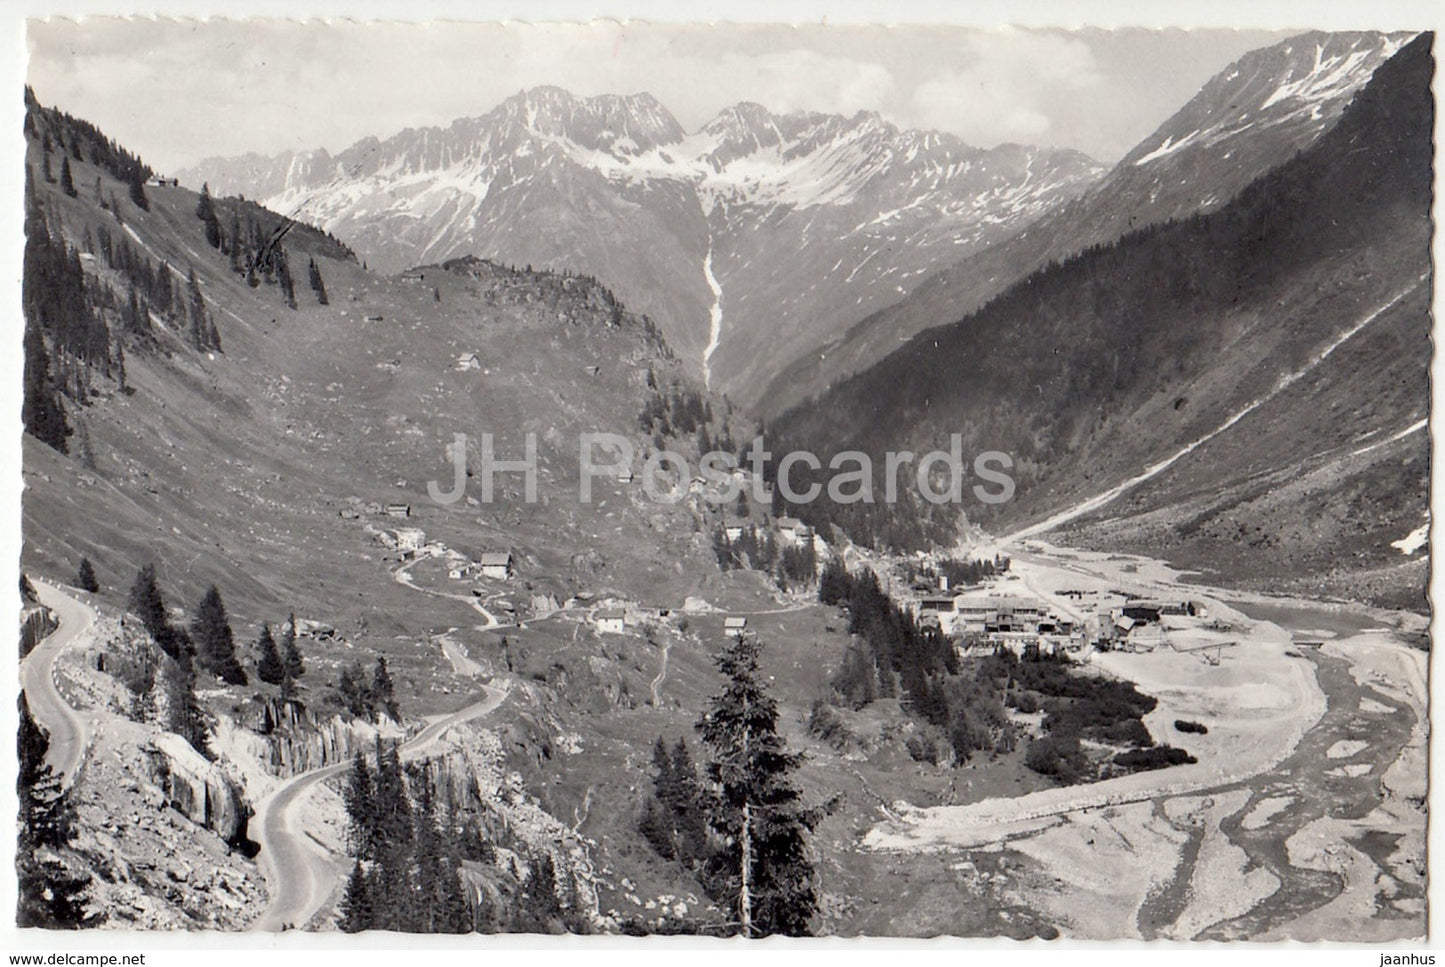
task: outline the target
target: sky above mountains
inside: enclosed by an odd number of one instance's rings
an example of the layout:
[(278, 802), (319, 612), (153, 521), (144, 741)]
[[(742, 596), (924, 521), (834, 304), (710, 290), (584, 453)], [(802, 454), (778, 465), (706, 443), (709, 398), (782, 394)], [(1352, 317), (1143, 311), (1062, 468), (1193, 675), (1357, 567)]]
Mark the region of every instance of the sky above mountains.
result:
[(552, 83), (580, 95), (650, 92), (692, 132), (729, 104), (754, 100), (779, 113), (803, 109), (847, 114), (873, 110), (899, 126), (946, 130), (981, 148), (1011, 142), (1075, 148), (1111, 164), (1189, 99), (1203, 83), (1242, 53), (1288, 37), (1289, 31), (1169, 30), (1076, 31), (947, 27), (770, 26), (643, 24), (361, 24), (352, 22), (204, 21), (89, 18), (30, 23), (28, 78), (41, 101), (93, 121), (160, 170), (176, 169), (209, 156), (323, 147), (336, 152), (366, 135), (387, 136), (407, 127), (445, 124), (458, 117), (480, 115), (520, 89)]

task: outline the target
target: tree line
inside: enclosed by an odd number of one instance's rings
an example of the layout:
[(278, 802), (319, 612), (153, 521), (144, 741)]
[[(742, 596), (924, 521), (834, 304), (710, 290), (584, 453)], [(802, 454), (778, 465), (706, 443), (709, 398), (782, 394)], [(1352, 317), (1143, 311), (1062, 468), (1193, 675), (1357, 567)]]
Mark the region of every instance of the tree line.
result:
[[(213, 756), (209, 746), (210, 720), (196, 697), (197, 669), (229, 685), (245, 686), (250, 680), (236, 653), (235, 639), (219, 588), (211, 584), (198, 603), (187, 627), (172, 622), (157, 582), (154, 564), (142, 565), (129, 591), (127, 610), (139, 618), (161, 653), (160, 668), (145, 651), (132, 664), (119, 666), (118, 673), (132, 694), (132, 713), (139, 721), (153, 721), (157, 715), (154, 692), (158, 672), (166, 698), (164, 727), (186, 738), (202, 755)], [(287, 625), (283, 647), (277, 645), (266, 623), (257, 640), (257, 676), (270, 684), (280, 685), (283, 700), (294, 699), (297, 679), (305, 674), (305, 664), (296, 642), (294, 615)]]
[(722, 570), (743, 569), (755, 570), (770, 575), (782, 590), (786, 590), (810, 587), (817, 578), (817, 554), (813, 540), (780, 543), (774, 536), (770, 528), (744, 524), (737, 539), (729, 539), (726, 526), (720, 524), (713, 532), (712, 546), (718, 565)]
[(526, 869), (512, 869), (516, 882), (509, 898), (491, 897), (484, 888), (469, 889), (461, 874), (465, 863), (496, 865), (498, 850), (475, 816), (463, 811), (431, 762), (402, 765), (398, 744), (377, 739), (370, 760), (360, 751), (353, 759), (342, 790), (348, 817), (348, 851), (354, 859), (339, 908), (339, 928), (352, 933), (375, 929), (419, 933), (586, 932), (589, 925), (558, 878), (555, 860), (547, 850), (531, 850), (513, 838), (507, 845), (524, 860)]

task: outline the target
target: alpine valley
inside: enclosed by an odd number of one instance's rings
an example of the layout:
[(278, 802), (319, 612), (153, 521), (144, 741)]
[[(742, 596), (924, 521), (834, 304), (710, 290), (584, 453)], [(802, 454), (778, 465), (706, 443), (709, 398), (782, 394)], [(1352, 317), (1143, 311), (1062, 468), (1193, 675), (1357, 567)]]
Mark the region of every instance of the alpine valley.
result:
[[(409, 932), (1401, 941), (1425, 935), (1433, 153), (1432, 33), (1305, 33), (1238, 58), (1113, 165), (1062, 148), (970, 145), (949, 134), (902, 129), (877, 114), (776, 113), (743, 101), (689, 132), (651, 94), (576, 96), (556, 86), (526, 89), (479, 115), (324, 150), (211, 158), (165, 177), (99, 127), (26, 87), (18, 897), (21, 927)], [(840, 489), (831, 455), (866, 464)], [(816, 468), (779, 459), (789, 450), (822, 454)], [(958, 447), (965, 480), (936, 454)], [(708, 453), (740, 463), (709, 476)], [(1008, 500), (973, 498), (1002, 479)]]

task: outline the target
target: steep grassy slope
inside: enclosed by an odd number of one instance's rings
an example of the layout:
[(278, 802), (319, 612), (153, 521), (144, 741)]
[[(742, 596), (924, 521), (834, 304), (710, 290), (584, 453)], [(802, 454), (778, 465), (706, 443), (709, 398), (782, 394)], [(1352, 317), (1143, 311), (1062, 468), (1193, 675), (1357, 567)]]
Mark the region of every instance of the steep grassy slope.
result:
[[(129, 391), (99, 377), (87, 406), (66, 406), (77, 429), (68, 458), (26, 437), (23, 567), (64, 579), (89, 555), (112, 602), (121, 603), (137, 566), (155, 560), (170, 603), (191, 607), (211, 582), (221, 587), (243, 643), (263, 620), (280, 620), (291, 611), (335, 625), (366, 648), (400, 648), (403, 687), (430, 692), (433, 655), (416, 653), (416, 640), (433, 627), (476, 624), (480, 616), (460, 601), (422, 598), (391, 579), (379, 545), (363, 527), (408, 524), (467, 552), (510, 548), (521, 557), (524, 574), (546, 572), (545, 589), (566, 597), (573, 555), (592, 550), (588, 587), (683, 594), (670, 561), (687, 557), (692, 530), (689, 510), (638, 505), (606, 481), (593, 505), (577, 504), (578, 435), (595, 429), (630, 435), (642, 447), (637, 421), (649, 366), (663, 383), (680, 372), (667, 349), (635, 317), (600, 307), (592, 281), (518, 273), (488, 286), (470, 274), (434, 269), (422, 284), (376, 278), (323, 236), (295, 227), (284, 242), (298, 271), (298, 310), (287, 309), (274, 286), (249, 287), (205, 241), (193, 191), (149, 186), (149, 212), (137, 209), (110, 175), (71, 158), (76, 198), (41, 180), (37, 188), (68, 244), (81, 248), (104, 227), (157, 265), (164, 259), (180, 277), (193, 267), (224, 350), (198, 353), (159, 319), (154, 349), (131, 343), (125, 352)], [(429, 479), (450, 487), (449, 450), (455, 432), (471, 436), (474, 466), (481, 432), (495, 433), (499, 459), (519, 459), (526, 432), (538, 434), (541, 501), (529, 506), (515, 493), (521, 477), (499, 477), (507, 496), (491, 506), (433, 504), (426, 495)], [(412, 504), (411, 522), (342, 518), (352, 499)], [(322, 307), (304, 283), (306, 259), (316, 257), (331, 301)], [(99, 258), (84, 261), (88, 275), (126, 291), (124, 281)], [(124, 226), (100, 208), (92, 184), (100, 176), (105, 200), (117, 194)], [(456, 371), (456, 360), (465, 351), (478, 354), (481, 370)], [(636, 546), (672, 548), (665, 555), (638, 556)], [(93, 459), (88, 466), (78, 439), (83, 435)], [(468, 493), (480, 499), (479, 479)]]
[[(1432, 64), (1427, 34), (1390, 59), (1315, 147), (1253, 184), (1218, 212), (1137, 233), (1032, 276), (960, 323), (925, 332), (877, 366), (778, 420), (783, 435), (822, 450), (931, 449), (961, 431), (966, 455), (993, 448), (1012, 454), (1018, 495), (1003, 505), (968, 504), (967, 513), (990, 528), (1004, 533), (1112, 488), (1227, 424), (1228, 429), (1134, 492), (1157, 505), (1264, 479), (1270, 473), (1293, 477), (1370, 441), (1409, 428), (1428, 413), (1430, 172), (1433, 108), (1428, 87)], [(1286, 562), (1308, 573), (1331, 568), (1358, 544), (1370, 549), (1355, 567), (1397, 563), (1388, 544), (1416, 528), (1425, 507), (1424, 436), (1418, 433), (1358, 455), (1325, 477), (1343, 501), (1363, 463), (1382, 464), (1408, 449), (1414, 471), (1376, 475), (1357, 537), (1343, 543), (1333, 528), (1281, 527), (1282, 515), (1299, 524), (1314, 518), (1320, 494), (1275, 495), (1272, 512), (1240, 524), (1270, 530), (1288, 551), (1250, 561), (1248, 574), (1274, 574)], [(1187, 528), (1165, 547), (1178, 547), (1210, 532)]]

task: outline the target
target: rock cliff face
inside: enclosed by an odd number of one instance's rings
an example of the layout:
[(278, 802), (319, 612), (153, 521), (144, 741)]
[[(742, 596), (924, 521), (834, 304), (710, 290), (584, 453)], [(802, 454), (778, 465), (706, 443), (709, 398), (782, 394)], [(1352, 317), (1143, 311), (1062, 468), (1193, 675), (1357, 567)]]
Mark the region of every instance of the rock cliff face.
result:
[(272, 776), (286, 778), (320, 767), (350, 760), (358, 750), (367, 751), (373, 748), (378, 733), (385, 738), (402, 738), (405, 730), (384, 717), (380, 724), (345, 720), (339, 715), (321, 716), (301, 704), (280, 702), (276, 699), (253, 699), (244, 706), (236, 725), (243, 730), (234, 732), (234, 741), (244, 742), (248, 753)]
[(21, 656), (27, 655), (38, 643), (58, 627), (58, 623), (52, 611), (42, 606), (30, 607), (23, 612), (21, 621), (20, 652)]
[(111, 720), (96, 732), (94, 750), (74, 788), (78, 817), (78, 834), (69, 866), (92, 873), (89, 906), (105, 915), (107, 928), (157, 930), (197, 929), (240, 930), (250, 924), (265, 906), (266, 886), (254, 862), (224, 840), (228, 828), (237, 839), (243, 838), (246, 815), (235, 785), (219, 766), (208, 762), (176, 736), (123, 720)]
[[(568, 907), (593, 922), (599, 922), (596, 876), (590, 853), (594, 844), (546, 811), (528, 791), (522, 775), (507, 768), (508, 747), (518, 744), (510, 729), (498, 731), (461, 727), (448, 732), (426, 769), (440, 800), (447, 798), (474, 813), (491, 838), (523, 847), (529, 855), (550, 854), (557, 871), (559, 899)], [(494, 882), (495, 874), (508, 874), (519, 880), (525, 872), (525, 861), (519, 861), (516, 850), (499, 847), (489, 872), (479, 864), (469, 864), (467, 880), (475, 892), (488, 893), (485, 883)]]
[(151, 777), (164, 794), (167, 804), (196, 824), (212, 831), (229, 844), (239, 845), (245, 842), (247, 823), (252, 811), (241, 792), (240, 785), (220, 764), (208, 761), (181, 737), (173, 733), (161, 732), (151, 736), (146, 751), (150, 761)]

